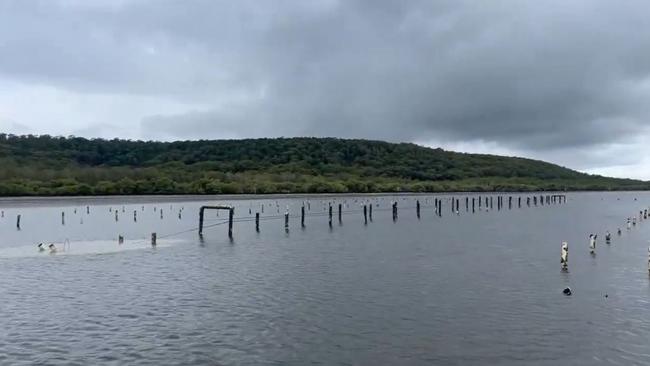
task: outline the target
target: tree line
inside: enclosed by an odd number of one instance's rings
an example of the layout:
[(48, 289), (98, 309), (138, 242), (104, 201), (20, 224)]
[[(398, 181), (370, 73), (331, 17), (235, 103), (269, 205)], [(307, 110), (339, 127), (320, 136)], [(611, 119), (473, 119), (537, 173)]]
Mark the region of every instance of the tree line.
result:
[(487, 191), (582, 190), (641, 190), (650, 188), (650, 183), (635, 180), (610, 178), (581, 173), (557, 165), (530, 159), (480, 154), (459, 153), (405, 143), (329, 138), (292, 138), (182, 141), (171, 142), (92, 139), (71, 136), (23, 135), (0, 134), (0, 196), (44, 195), (191, 194), (392, 192)]

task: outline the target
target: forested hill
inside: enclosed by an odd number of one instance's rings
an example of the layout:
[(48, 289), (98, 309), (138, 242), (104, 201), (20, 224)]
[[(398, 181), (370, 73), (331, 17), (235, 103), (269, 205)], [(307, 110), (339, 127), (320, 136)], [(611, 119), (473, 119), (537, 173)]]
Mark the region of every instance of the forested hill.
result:
[(452, 152), (404, 143), (398, 144), (376, 141), (323, 138), (295, 138), (165, 142), (89, 139), (75, 137), (19, 136), (0, 134), (0, 196), (31, 195), (183, 194), (286, 193), (437, 191), (554, 190), (569, 189), (592, 190), (650, 189), (650, 183), (625, 179), (616, 179), (584, 174), (552, 164), (528, 159)]

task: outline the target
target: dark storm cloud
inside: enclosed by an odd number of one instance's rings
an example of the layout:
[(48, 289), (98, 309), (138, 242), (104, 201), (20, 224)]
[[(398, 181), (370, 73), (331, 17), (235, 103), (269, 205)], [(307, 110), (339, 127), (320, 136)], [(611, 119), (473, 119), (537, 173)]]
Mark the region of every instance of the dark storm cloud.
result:
[(112, 2), (54, 1), (5, 1), (0, 3), (0, 75), (87, 93), (109, 93), (157, 96), (188, 104), (186, 110), (174, 114), (153, 111), (140, 122), (142, 138), (204, 138), (309, 135), (374, 138), (398, 141), (488, 141), (520, 151), (563, 151), (576, 148), (602, 148), (648, 132), (650, 85), (650, 23), (646, 19), (650, 6), (646, 1), (527, 1), (333, 1), (213, 1), (136, 0)]

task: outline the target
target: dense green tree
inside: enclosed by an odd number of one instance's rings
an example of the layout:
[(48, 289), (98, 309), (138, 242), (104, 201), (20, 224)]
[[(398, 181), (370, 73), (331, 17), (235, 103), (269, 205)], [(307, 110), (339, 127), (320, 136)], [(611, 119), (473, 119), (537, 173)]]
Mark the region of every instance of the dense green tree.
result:
[(375, 141), (328, 138), (295, 138), (165, 142), (91, 139), (68, 137), (0, 134), (0, 196), (38, 195), (191, 194), (287, 193), (294, 192), (331, 193), (354, 192), (513, 191), (550, 190), (616, 190), (650, 189), (650, 183), (626, 179), (617, 179), (585, 174), (537, 160), (489, 155), (457, 153), (405, 143), (397, 144)]

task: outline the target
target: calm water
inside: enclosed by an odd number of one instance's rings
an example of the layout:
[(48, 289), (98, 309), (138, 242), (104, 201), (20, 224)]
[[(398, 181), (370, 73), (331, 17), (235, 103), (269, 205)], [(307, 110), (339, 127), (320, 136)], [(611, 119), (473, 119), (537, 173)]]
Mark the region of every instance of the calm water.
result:
[[(650, 205), (649, 193), (571, 193), (566, 204), (507, 209), (494, 210), (466, 213), (462, 195), (460, 215), (451, 214), (448, 201), (443, 204), (443, 217), (435, 217), (430, 203), (434, 196), (417, 196), (423, 205), (421, 219), (416, 219), (414, 196), (277, 199), (227, 200), (156, 202), (146, 199), (0, 201), (4, 215), (0, 220), (0, 364), (122, 365), (263, 364), (387, 365), (452, 364), (551, 365), (650, 364), (650, 280), (647, 269), (650, 222), (643, 220), (628, 232), (624, 220)], [(235, 222), (233, 242), (227, 238), (227, 225), (221, 224), (226, 214), (208, 213), (205, 233), (201, 242), (195, 230), (173, 235), (197, 227), (200, 204), (235, 204), (237, 219), (249, 218), (265, 204), (265, 216), (282, 215), (288, 206), (294, 216), (305, 199), (311, 204), (304, 231), (298, 218), (292, 217), (288, 234), (282, 219), (262, 220), (259, 235), (251, 221)], [(330, 230), (325, 206), (328, 201), (345, 202), (342, 225), (335, 216)], [(359, 205), (362, 199), (375, 202), (374, 220), (365, 227)], [(560, 272), (560, 243), (565, 239), (570, 244), (569, 273)], [(38, 253), (37, 242), (56, 242), (61, 251), (66, 238), (71, 244), (58, 254)], [(595, 258), (588, 253), (588, 234), (600, 234)], [(398, 222), (391, 221), (390, 199), (398, 199), (400, 208)], [(158, 247), (152, 250), (148, 239), (152, 231), (158, 233)], [(613, 232), (612, 244), (604, 244), (605, 229)], [(562, 296), (562, 289), (570, 285), (575, 295)], [(21, 231), (16, 230), (16, 214), (22, 214)], [(125, 235), (126, 243), (118, 245), (117, 234)], [(61, 222), (61, 212), (65, 210), (65, 226)]]

